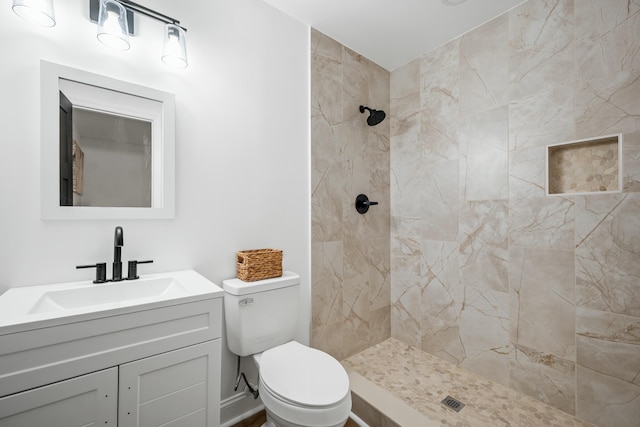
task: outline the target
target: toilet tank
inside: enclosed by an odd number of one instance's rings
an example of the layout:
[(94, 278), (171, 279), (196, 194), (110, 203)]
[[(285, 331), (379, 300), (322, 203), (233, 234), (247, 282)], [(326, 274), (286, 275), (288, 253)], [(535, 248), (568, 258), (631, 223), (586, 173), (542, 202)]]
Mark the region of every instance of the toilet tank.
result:
[(259, 353), (294, 339), (297, 328), (300, 280), (300, 276), (294, 273), (285, 271), (281, 277), (251, 282), (245, 282), (239, 279), (223, 280), (225, 317), (228, 346), (231, 352), (240, 356), (246, 356)]

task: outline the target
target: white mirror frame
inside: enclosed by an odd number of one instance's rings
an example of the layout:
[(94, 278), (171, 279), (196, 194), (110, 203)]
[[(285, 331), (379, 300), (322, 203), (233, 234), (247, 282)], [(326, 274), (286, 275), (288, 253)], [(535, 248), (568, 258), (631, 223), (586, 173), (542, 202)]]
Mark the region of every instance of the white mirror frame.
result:
[[(170, 93), (126, 82), (41, 60), (41, 214), (43, 219), (66, 219), (70, 220), (91, 219), (166, 219), (175, 217), (175, 96)], [(151, 187), (160, 188), (161, 197), (155, 197), (151, 207), (105, 207), (59, 206), (59, 79), (65, 79), (157, 101), (162, 103), (161, 138), (153, 137), (152, 148), (154, 158), (159, 159), (162, 167), (161, 174), (153, 173), (154, 181)], [(154, 160), (154, 168), (159, 163)]]

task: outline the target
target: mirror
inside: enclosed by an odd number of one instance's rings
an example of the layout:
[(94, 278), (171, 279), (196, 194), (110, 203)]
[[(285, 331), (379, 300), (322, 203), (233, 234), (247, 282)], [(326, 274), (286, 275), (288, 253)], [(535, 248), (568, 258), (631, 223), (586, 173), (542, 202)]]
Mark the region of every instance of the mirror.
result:
[(172, 94), (41, 60), (41, 185), (42, 215), (44, 219), (99, 219), (174, 218), (174, 204), (175, 100)]

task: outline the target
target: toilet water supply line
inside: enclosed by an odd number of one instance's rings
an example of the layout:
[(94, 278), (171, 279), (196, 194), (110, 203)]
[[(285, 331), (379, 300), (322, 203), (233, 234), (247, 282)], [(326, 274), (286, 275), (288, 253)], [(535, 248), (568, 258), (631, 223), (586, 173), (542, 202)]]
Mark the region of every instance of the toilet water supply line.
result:
[(245, 387), (244, 391), (248, 390), (252, 395), (254, 399), (257, 399), (259, 395), (258, 387), (249, 383), (244, 373), (245, 372), (240, 372), (241, 356), (237, 356), (237, 378), (235, 384), (234, 391), (237, 391), (241, 379), (244, 379)]

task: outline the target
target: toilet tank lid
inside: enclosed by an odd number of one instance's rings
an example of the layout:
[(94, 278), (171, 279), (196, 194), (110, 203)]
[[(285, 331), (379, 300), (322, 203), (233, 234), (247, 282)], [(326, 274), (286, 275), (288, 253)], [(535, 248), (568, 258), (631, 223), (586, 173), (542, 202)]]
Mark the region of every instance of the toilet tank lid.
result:
[(223, 290), (228, 293), (234, 295), (244, 295), (292, 286), (300, 284), (300, 276), (294, 272), (284, 271), (282, 277), (267, 279), (251, 282), (246, 282), (237, 278), (224, 280), (223, 283)]

